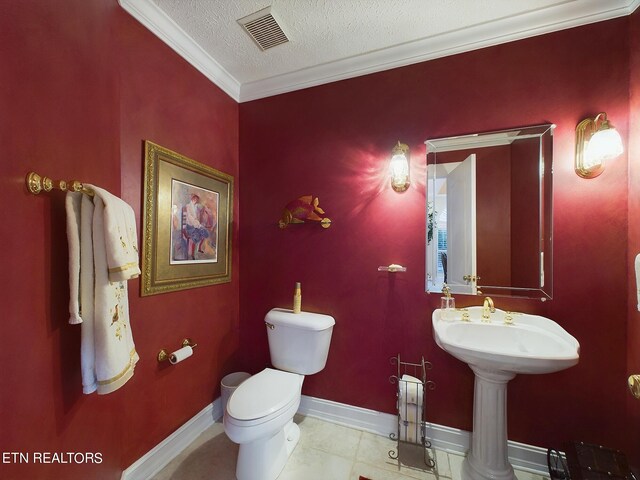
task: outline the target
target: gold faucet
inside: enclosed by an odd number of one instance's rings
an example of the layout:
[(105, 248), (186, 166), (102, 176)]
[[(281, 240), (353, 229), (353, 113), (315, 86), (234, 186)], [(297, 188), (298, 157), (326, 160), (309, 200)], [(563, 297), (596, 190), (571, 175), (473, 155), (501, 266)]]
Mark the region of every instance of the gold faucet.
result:
[(490, 321), (490, 313), (495, 313), (495, 308), (494, 303), (491, 297), (487, 296), (484, 300), (483, 305), (483, 310), (482, 317), (483, 321)]

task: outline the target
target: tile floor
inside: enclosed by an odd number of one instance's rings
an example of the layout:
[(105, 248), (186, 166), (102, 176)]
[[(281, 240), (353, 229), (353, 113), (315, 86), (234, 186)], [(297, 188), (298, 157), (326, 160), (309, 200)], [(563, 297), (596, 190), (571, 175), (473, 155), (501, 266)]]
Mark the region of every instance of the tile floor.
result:
[[(294, 420), (301, 428), (301, 438), (278, 480), (358, 480), (361, 475), (373, 480), (409, 480), (413, 479), (436, 480), (443, 479), (460, 480), (460, 472), (463, 456), (430, 449), (429, 455), (437, 463), (433, 472), (425, 468), (422, 450), (411, 445), (403, 445), (398, 460), (389, 459), (388, 452), (395, 449), (396, 443), (385, 437), (331, 423), (314, 418), (297, 415)], [(238, 447), (226, 437), (222, 424), (218, 422), (208, 429), (188, 448), (150, 480), (235, 480), (235, 469)], [(543, 480), (547, 477), (516, 470), (517, 480)]]

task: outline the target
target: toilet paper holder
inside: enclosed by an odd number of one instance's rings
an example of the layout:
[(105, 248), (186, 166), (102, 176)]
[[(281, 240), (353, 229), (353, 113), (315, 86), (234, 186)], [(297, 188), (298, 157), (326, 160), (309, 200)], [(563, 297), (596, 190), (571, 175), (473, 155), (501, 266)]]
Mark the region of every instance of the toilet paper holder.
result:
[[(171, 354), (165, 349), (161, 349), (157, 356), (158, 363), (159, 362), (161, 362), (169, 360)], [(182, 341), (181, 348), (183, 348), (189, 345), (192, 349), (193, 348), (197, 347), (197, 344), (193, 342), (190, 338), (186, 338)]]

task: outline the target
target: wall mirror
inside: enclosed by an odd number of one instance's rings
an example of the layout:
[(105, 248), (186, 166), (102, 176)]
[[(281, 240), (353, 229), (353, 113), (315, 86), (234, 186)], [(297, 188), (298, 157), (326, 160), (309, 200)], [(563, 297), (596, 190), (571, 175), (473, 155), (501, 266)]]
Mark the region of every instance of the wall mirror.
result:
[(427, 140), (426, 271), (426, 292), (440, 293), (445, 282), (450, 288), (452, 293), (546, 299), (552, 298), (552, 145), (554, 124), (547, 124), (522, 128)]

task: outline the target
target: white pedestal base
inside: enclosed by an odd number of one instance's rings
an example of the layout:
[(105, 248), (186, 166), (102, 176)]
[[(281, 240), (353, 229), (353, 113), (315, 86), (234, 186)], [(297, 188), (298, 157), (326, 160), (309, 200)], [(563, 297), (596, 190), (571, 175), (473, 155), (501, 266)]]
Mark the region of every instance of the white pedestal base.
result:
[(462, 480), (516, 480), (511, 464), (508, 462), (507, 447), (507, 420), (506, 413), (507, 387), (508, 381), (515, 377), (514, 373), (485, 370), (475, 366), (470, 366), (475, 374), (473, 429), (471, 444), (471, 448), (462, 466)]

